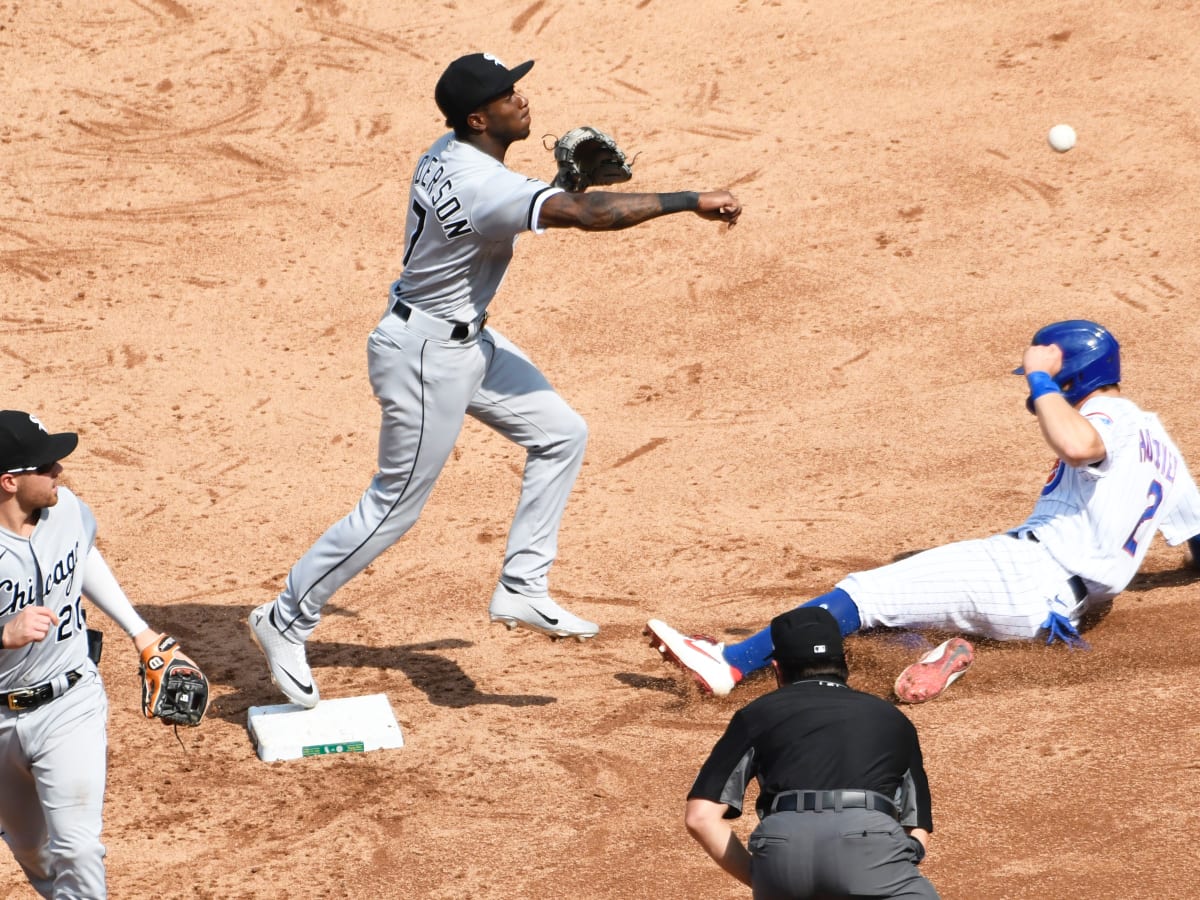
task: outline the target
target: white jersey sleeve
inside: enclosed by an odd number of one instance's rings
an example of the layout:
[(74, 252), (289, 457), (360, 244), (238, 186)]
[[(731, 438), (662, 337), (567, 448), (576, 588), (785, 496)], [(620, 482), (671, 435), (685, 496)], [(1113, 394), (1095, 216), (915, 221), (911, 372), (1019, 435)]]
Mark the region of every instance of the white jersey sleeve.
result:
[(0, 650), (0, 692), (37, 685), (84, 665), (87, 657), (86, 626), (82, 598), (83, 565), (94, 543), (97, 524), (90, 508), (65, 487), (59, 485), (57, 505), (42, 510), (32, 535), (26, 538), (0, 528), (0, 626), (31, 605), (41, 605), (54, 610), (59, 624), (41, 641), (10, 650)]
[(1033, 511), (1021, 529), (1032, 529), (1053, 557), (1068, 570), (1082, 577), (1093, 596), (1113, 596), (1123, 590), (1136, 573), (1158, 529), (1173, 543), (1179, 543), (1200, 530), (1200, 497), (1178, 450), (1155, 415), (1143, 411), (1132, 402), (1119, 396), (1096, 395), (1079, 410), (1094, 425), (1106, 447), (1106, 458), (1091, 466), (1072, 467), (1057, 461)]

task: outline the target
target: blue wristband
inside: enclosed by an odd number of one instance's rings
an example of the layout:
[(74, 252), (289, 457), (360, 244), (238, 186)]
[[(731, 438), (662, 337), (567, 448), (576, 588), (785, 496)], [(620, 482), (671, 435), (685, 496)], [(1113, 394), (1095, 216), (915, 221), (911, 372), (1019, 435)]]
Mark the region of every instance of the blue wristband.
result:
[(1051, 393), (1062, 394), (1061, 390), (1050, 375), (1046, 372), (1036, 371), (1027, 374), (1026, 378), (1030, 388), (1030, 399), (1031, 404), (1040, 397)]

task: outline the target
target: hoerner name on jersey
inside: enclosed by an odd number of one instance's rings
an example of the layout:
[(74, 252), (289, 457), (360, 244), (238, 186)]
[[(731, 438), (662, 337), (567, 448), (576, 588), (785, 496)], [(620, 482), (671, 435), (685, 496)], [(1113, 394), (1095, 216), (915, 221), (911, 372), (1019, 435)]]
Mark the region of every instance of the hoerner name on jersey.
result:
[(1140, 433), (1140, 462), (1151, 462), (1168, 482), (1174, 482), (1179, 462), (1178, 457), (1165, 445), (1153, 437), (1150, 431), (1142, 429)]

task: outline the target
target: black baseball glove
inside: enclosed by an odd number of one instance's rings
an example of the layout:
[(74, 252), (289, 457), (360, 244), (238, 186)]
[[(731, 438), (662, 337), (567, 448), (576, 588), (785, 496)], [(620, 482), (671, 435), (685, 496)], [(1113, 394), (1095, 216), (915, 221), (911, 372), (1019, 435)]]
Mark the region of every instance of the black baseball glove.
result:
[(142, 705), (143, 714), (148, 718), (158, 718), (167, 724), (195, 726), (200, 723), (207, 708), (209, 697), (209, 682), (197, 664), (181, 651), (176, 639), (161, 633), (156, 640), (142, 651), (139, 670), (143, 686)]
[(558, 169), (553, 185), (570, 192), (581, 192), (594, 185), (602, 186), (626, 182), (632, 178), (631, 163), (612, 137), (592, 126), (580, 126), (569, 131), (555, 142), (553, 150)]

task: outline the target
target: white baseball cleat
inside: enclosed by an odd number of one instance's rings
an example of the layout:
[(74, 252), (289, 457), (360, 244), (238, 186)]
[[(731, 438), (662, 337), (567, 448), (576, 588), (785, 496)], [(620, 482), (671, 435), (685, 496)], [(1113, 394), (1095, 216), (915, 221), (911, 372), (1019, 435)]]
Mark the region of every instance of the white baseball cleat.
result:
[(489, 614), (491, 621), (505, 624), (510, 630), (522, 626), (544, 633), (553, 639), (574, 637), (581, 641), (596, 636), (600, 627), (569, 612), (547, 596), (531, 597), (513, 591), (502, 584), (498, 584), (493, 594), (489, 607)]
[(306, 708), (314, 708), (319, 700), (319, 692), (306, 659), (304, 643), (297, 644), (284, 637), (275, 624), (274, 601), (255, 608), (248, 617), (252, 635), (267, 659), (272, 680), (293, 703)]
[(659, 620), (652, 619), (647, 622), (643, 633), (651, 638), (650, 645), (659, 651), (665, 659), (689, 672), (696, 680), (702, 689), (717, 696), (726, 696), (743, 677), (742, 673), (726, 661), (723, 655), (724, 645), (704, 636), (685, 636)]
[(896, 680), (894, 688), (897, 697), (904, 703), (919, 703), (931, 700), (938, 696), (956, 680), (963, 675), (974, 659), (973, 645), (961, 638), (953, 638), (944, 642), (925, 655), (917, 662), (907, 667)]

